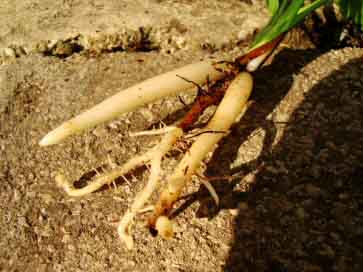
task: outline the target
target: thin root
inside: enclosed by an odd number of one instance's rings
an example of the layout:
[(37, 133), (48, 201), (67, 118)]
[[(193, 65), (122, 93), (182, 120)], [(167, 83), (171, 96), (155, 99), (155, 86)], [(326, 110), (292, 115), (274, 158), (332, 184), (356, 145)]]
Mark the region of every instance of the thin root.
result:
[[(55, 178), (58, 185), (59, 186), (64, 189), (67, 194), (74, 197), (79, 197), (93, 192), (99, 189), (103, 186), (111, 183), (117, 178), (122, 176), (125, 180), (124, 175), (137, 167), (146, 164), (153, 159), (165, 143), (161, 142), (161, 143), (151, 149), (142, 155), (137, 156), (132, 158), (123, 165), (115, 168), (111, 172), (104, 174), (100, 175), (89, 184), (82, 188), (74, 188), (74, 182), (70, 182), (63, 174), (58, 174)], [(171, 131), (166, 135), (174, 135), (176, 132), (181, 130), (173, 127), (167, 130)]]
[(63, 174), (59, 174), (55, 177), (57, 185), (65, 190), (65, 191), (69, 196), (76, 197), (85, 196), (83, 195), (89, 194), (99, 189), (103, 186), (111, 183), (117, 178), (124, 175), (135, 168), (148, 162), (150, 159), (154, 150), (151, 150), (146, 153), (142, 155), (135, 157), (131, 159), (122, 166), (118, 167), (114, 169), (110, 172), (99, 176), (89, 184), (82, 188), (74, 188), (74, 182), (70, 182)]
[(201, 178), (200, 180), (203, 185), (204, 185), (211, 195), (217, 207), (218, 206), (219, 206), (220, 201), (219, 200), (218, 194), (216, 192), (213, 186), (212, 185), (207, 179)]
[(176, 129), (177, 129), (177, 127), (171, 126), (167, 126), (159, 129), (154, 129), (150, 131), (142, 131), (133, 133), (129, 133), (129, 137), (148, 136), (159, 135), (167, 133), (172, 131)]
[(164, 136), (160, 143), (155, 147), (153, 149), (152, 155), (150, 159), (151, 166), (149, 179), (144, 189), (140, 192), (139, 192), (132, 205), (129, 211), (127, 211), (120, 221), (118, 228), (118, 233), (121, 240), (125, 242), (127, 248), (131, 249), (133, 246), (133, 241), (132, 237), (130, 233), (131, 228), (131, 224), (136, 214), (140, 212), (143, 208), (145, 204), (158, 186), (161, 173), (161, 161), (164, 156), (170, 151), (177, 140), (183, 135), (183, 131), (179, 128), (175, 128)]

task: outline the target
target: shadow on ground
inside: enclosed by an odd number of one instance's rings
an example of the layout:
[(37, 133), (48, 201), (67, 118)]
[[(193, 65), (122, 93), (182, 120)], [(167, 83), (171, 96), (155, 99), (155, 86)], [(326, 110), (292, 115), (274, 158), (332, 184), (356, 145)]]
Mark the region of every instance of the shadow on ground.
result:
[[(272, 151), (269, 147), (274, 134), (270, 133), (270, 137), (266, 137), (265, 147), (258, 160), (265, 163), (256, 176), (255, 183), (247, 194), (231, 189), (229, 203), (236, 208), (241, 200), (247, 203), (236, 218), (234, 224), (234, 242), (224, 271), (363, 271), (362, 253), (362, 228), (363, 218), (359, 210), (363, 202), (361, 180), (363, 155), (362, 151), (363, 143), (362, 119), (363, 107), (363, 88), (350, 79), (351, 73), (362, 72), (362, 59), (358, 59), (344, 66), (317, 84), (307, 94), (302, 104), (295, 111), (288, 122), (283, 138)], [(277, 92), (280, 97), (284, 94), (280, 86), (271, 86), (270, 94)], [(273, 124), (266, 123), (267, 131), (274, 131)], [(257, 161), (256, 168), (260, 165)]]
[[(235, 174), (245, 174), (258, 168), (270, 152), (272, 142), (276, 135), (276, 127), (274, 123), (266, 118), (282, 100), (291, 88), (293, 81), (293, 75), (297, 73), (303, 67), (321, 54), (321, 52), (313, 49), (303, 50), (299, 50), (285, 49), (277, 54), (274, 58), (274, 62), (260, 70), (254, 76), (254, 90), (250, 99), (254, 102), (250, 105), (241, 122), (235, 125), (230, 134), (222, 140), (210, 161), (206, 172), (206, 176), (229, 176)], [(262, 128), (267, 132), (263, 145), (261, 153), (257, 159), (232, 170), (228, 170), (231, 164), (236, 157), (240, 145), (248, 139), (254, 132), (258, 128)], [(196, 193), (188, 196), (186, 201), (173, 213), (172, 217), (177, 215), (195, 201), (201, 202), (201, 206), (197, 213), (197, 217), (207, 217), (212, 218), (221, 210), (216, 208), (213, 201), (209, 196), (209, 192), (203, 187)], [(241, 199), (240, 198), (247, 194), (239, 192), (235, 196), (234, 188), (239, 181), (236, 179), (229, 183), (216, 181), (212, 184), (221, 197), (220, 208), (232, 208), (236, 206)]]
[[(292, 84), (294, 75), (305, 65), (318, 56), (317, 51), (297, 50), (284, 50), (277, 55), (273, 64), (264, 69), (256, 75), (254, 95), (255, 105), (250, 108), (243, 122), (237, 125), (216, 151), (208, 167), (207, 176), (223, 176), (257, 171), (254, 182), (246, 192), (240, 178), (230, 182), (218, 181), (213, 183), (221, 199), (221, 209), (239, 209), (234, 222), (234, 240), (224, 271), (363, 271), (363, 215), (360, 211), (363, 204), (363, 187), (361, 183), (363, 172), (363, 85), (356, 81), (363, 73), (363, 59), (357, 59), (348, 63), (319, 82), (305, 94), (304, 100), (295, 110), (286, 124), (278, 124), (266, 118), (286, 95)], [(257, 127), (262, 127), (266, 132), (262, 151), (257, 159), (228, 172), (229, 166), (236, 156), (239, 147)], [(213, 210), (213, 203), (205, 189), (198, 191), (200, 206), (198, 213), (200, 217), (212, 217), (219, 211)], [(285, 125), (283, 138), (272, 148), (272, 142), (276, 135), (277, 125)]]

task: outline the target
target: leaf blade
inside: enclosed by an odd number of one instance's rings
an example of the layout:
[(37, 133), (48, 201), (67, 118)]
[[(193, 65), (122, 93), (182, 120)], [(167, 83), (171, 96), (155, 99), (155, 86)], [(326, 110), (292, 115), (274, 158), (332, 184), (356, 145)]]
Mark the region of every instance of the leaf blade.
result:
[(338, 5), (341, 11), (343, 16), (347, 19), (351, 19), (355, 24), (359, 26), (362, 31), (363, 31), (363, 0), (335, 0), (335, 1)]

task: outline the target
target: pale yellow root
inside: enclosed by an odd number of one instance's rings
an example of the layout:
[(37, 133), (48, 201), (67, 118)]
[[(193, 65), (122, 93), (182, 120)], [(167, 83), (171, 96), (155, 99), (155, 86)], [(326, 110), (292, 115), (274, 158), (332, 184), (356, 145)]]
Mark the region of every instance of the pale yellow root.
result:
[[(121, 114), (135, 110), (135, 109), (146, 105), (164, 97), (176, 94), (185, 90), (191, 89), (195, 86), (192, 82), (202, 85), (208, 80), (215, 81), (224, 77), (224, 73), (215, 69), (213, 62), (209, 61), (204, 61), (188, 65), (144, 81), (136, 85), (126, 89), (116, 94), (90, 109), (66, 122), (44, 136), (39, 143), (42, 147), (58, 143), (70, 135), (78, 133), (99, 124), (112, 119)], [(219, 69), (227, 68), (225, 64), (221, 63)], [(186, 77), (188, 81), (181, 79)]]
[(130, 133), (129, 134), (130, 137), (147, 136), (157, 135), (164, 134), (171, 131), (175, 129), (177, 127), (170, 126), (166, 126), (164, 127), (159, 129), (155, 129), (148, 131), (142, 131), (138, 132)]
[[(162, 215), (165, 210), (165, 205), (169, 206), (168, 209), (177, 200), (184, 187), (191, 179), (192, 175), (196, 172), (204, 158), (211, 152), (213, 152), (217, 143), (227, 134), (221, 133), (203, 133), (196, 137), (195, 141), (180, 162), (173, 173), (168, 179), (168, 186), (161, 194), (158, 202), (155, 207), (155, 212), (156, 222), (158, 216)], [(205, 129), (206, 132), (211, 131), (228, 131), (232, 125), (239, 116), (243, 110), (252, 90), (252, 76), (248, 73), (244, 72), (239, 74), (232, 82), (227, 90), (225, 95), (212, 118)]]
[[(159, 156), (160, 150), (165, 150), (165, 145), (168, 146), (168, 142), (167, 144), (164, 140), (154, 147), (145, 153), (136, 157), (132, 158), (123, 165), (115, 168), (111, 171), (107, 173), (100, 175), (92, 181), (87, 186), (80, 188), (75, 188), (73, 184), (75, 183), (70, 181), (62, 174), (59, 174), (55, 177), (57, 185), (65, 190), (65, 191), (69, 196), (78, 197), (86, 195), (91, 193), (99, 189), (103, 186), (112, 183), (117, 177), (122, 177), (129, 172), (139, 166), (147, 164), (150, 161)], [(171, 127), (168, 138), (165, 135), (165, 140), (174, 137), (173, 135), (178, 135), (179, 128)], [(168, 150), (164, 151), (167, 152)]]
[(219, 199), (218, 195), (215, 190), (211, 183), (207, 180), (202, 178), (200, 180), (205, 187), (206, 187), (208, 191), (211, 195), (217, 207), (218, 205), (219, 207)]
[(145, 187), (142, 191), (138, 193), (129, 211), (127, 211), (120, 221), (118, 228), (118, 233), (120, 238), (126, 245), (128, 249), (133, 248), (133, 240), (130, 234), (130, 227), (133, 220), (136, 214), (140, 212), (143, 208), (145, 204), (149, 199), (152, 194), (158, 186), (159, 181), (161, 173), (161, 162), (166, 153), (170, 151), (175, 143), (183, 134), (182, 129), (174, 127), (174, 129), (169, 131), (163, 138), (161, 141), (153, 150), (151, 161), (150, 175), (147, 183)]
[[(226, 92), (225, 96), (218, 107), (215, 113), (205, 130), (208, 131), (229, 131), (231, 126), (243, 110), (251, 92), (252, 88), (252, 77), (247, 73), (241, 73), (233, 80)], [(185, 180), (189, 180), (192, 174), (194, 174), (202, 161), (207, 155), (209, 152), (213, 152), (218, 141), (227, 134), (219, 133), (205, 133), (198, 136), (190, 149), (186, 153), (174, 172), (174, 174), (170, 177), (168, 185), (168, 190), (173, 194), (180, 191), (185, 186)]]
[(154, 205), (150, 205), (146, 206), (138, 211), (138, 214), (146, 213), (149, 212), (154, 211)]
[(132, 170), (139, 166), (147, 163), (153, 157), (154, 150), (149, 150), (148, 152), (142, 155), (135, 157), (131, 159), (123, 165), (112, 170), (112, 171), (99, 176), (89, 184), (87, 186), (80, 188), (75, 188), (73, 184), (75, 183), (70, 181), (62, 174), (59, 174), (55, 177), (57, 185), (65, 190), (65, 191), (69, 196), (76, 197), (85, 196), (83, 195), (89, 194), (99, 189), (103, 186), (111, 183), (117, 178), (126, 174)]

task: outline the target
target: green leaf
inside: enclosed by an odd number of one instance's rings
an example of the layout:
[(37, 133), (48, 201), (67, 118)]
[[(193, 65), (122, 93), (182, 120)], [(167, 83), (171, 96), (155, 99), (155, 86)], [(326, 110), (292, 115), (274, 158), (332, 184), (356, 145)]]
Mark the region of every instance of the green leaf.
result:
[(251, 50), (257, 48), (279, 36), (282, 33), (288, 30), (292, 20), (295, 18), (298, 11), (304, 3), (304, 0), (293, 0), (291, 4), (289, 0), (281, 0), (278, 9), (274, 12), (272, 17), (266, 27), (259, 32), (252, 44)]
[(304, 19), (308, 14), (322, 5), (327, 4), (331, 0), (316, 0), (310, 4), (304, 6), (304, 0), (283, 0), (275, 1), (267, 0), (267, 4), (269, 9), (272, 13), (272, 17), (266, 27), (261, 30), (255, 38), (251, 46), (250, 50), (257, 48), (271, 41), (276, 38), (281, 34), (289, 30)]
[(279, 7), (279, 0), (266, 0), (266, 3), (267, 7), (272, 15), (275, 14)]
[(336, 0), (335, 2), (338, 4), (344, 17), (348, 19), (351, 19), (355, 24), (359, 25), (361, 30), (363, 31), (363, 0)]

